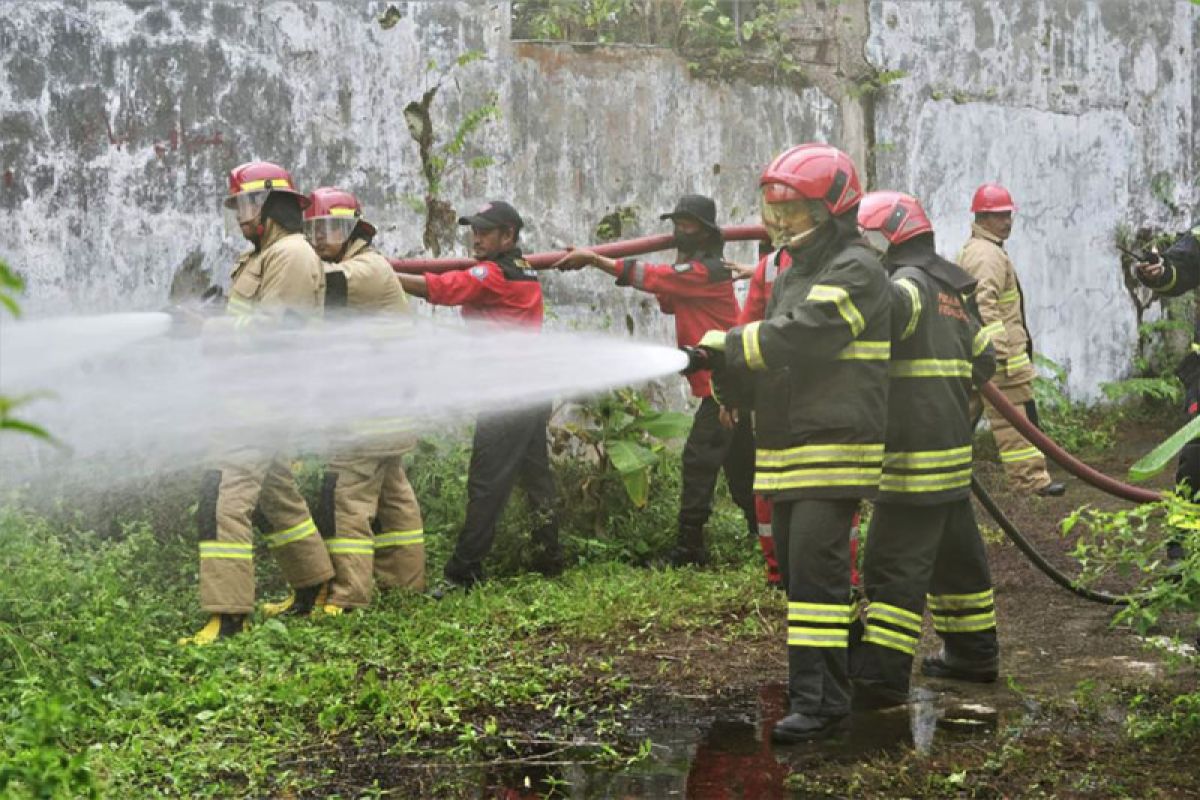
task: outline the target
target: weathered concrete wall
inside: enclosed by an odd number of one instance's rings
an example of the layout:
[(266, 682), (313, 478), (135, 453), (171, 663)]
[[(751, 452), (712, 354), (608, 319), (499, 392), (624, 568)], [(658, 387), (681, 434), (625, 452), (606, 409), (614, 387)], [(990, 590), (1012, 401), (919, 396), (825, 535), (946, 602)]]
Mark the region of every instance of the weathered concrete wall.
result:
[[(668, 49), (511, 42), (508, 4), (465, 2), (73, 2), (0, 3), (0, 219), (5, 227), (0, 253), (29, 278), (28, 306), (33, 312), (160, 307), (181, 269), (199, 286), (206, 272), (221, 283), (240, 244), (224, 236), (218, 205), (228, 168), (253, 157), (284, 162), (305, 188), (334, 182), (359, 193), (381, 230), (380, 245), (397, 256), (422, 252), (424, 176), (402, 109), (438, 85), (429, 109), (437, 143), (448, 141), (465, 115), (496, 97), (500, 121), (483, 126), (442, 182), (440, 197), (464, 211), (493, 196), (509, 196), (529, 219), (528, 248), (589, 242), (600, 218), (621, 207), (633, 210), (622, 236), (663, 230), (656, 216), (686, 190), (714, 194), (724, 221), (751, 222), (758, 216), (754, 178), (771, 155), (796, 141), (827, 140), (857, 151), (876, 142), (877, 186), (909, 189), (927, 201), (950, 255), (966, 235), (968, 195), (979, 182), (998, 178), (1012, 186), (1022, 207), (1011, 248), (1028, 290), (1033, 327), (1041, 349), (1071, 368), (1072, 387), (1082, 394), (1123, 373), (1134, 338), (1133, 317), (1109, 242), (1121, 222), (1179, 228), (1196, 208), (1199, 8), (1184, 0), (869, 0), (813, 6), (836, 45), (814, 69), (816, 87), (805, 90), (692, 80), (682, 59)], [(617, 289), (597, 273), (546, 277), (554, 326), (620, 330), (670, 340), (670, 325), (649, 297)], [(850, 91), (864, 55), (876, 68), (907, 72), (870, 107)], [(1157, 174), (1172, 174), (1173, 214), (1149, 188)], [(490, 156), (496, 164), (479, 171), (461, 165), (472, 156)], [(479, 50), (485, 58), (458, 67), (455, 58)], [(748, 259), (753, 249), (743, 244), (731, 254)]]
[(1125, 376), (1137, 337), (1133, 306), (1122, 282), (1119, 255), (1113, 245), (1118, 227), (1151, 224), (1170, 230), (1184, 229), (1197, 212), (1198, 73), (1197, 68), (1200, 8), (1184, 0), (1033, 0), (1017, 3), (988, 0), (871, 0), (868, 57), (882, 70), (902, 70), (908, 75), (887, 90), (876, 107), (877, 185), (910, 191), (923, 199), (940, 233), (939, 249), (952, 258), (969, 233), (971, 192), (982, 182), (999, 180), (1011, 189), (1020, 210), (1008, 246), (1023, 282), (1030, 323), (1038, 348), (1069, 370), (1069, 384), (1076, 395), (1093, 395), (1098, 383)]

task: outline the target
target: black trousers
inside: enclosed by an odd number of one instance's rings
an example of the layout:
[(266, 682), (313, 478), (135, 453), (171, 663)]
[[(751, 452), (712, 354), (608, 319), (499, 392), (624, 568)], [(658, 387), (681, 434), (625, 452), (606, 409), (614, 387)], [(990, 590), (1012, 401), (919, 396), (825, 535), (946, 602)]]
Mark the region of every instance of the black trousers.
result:
[(444, 574), (448, 579), (462, 583), (471, 583), (483, 578), (482, 562), (492, 547), (498, 522), (515, 485), (520, 481), (539, 520), (533, 535), (537, 544), (553, 546), (557, 545), (556, 488), (549, 461), (547, 430), (551, 409), (547, 406), (498, 415), (481, 415), (477, 420), (468, 475), (468, 497), (466, 518), (452, 557), (445, 566)]
[(679, 522), (681, 528), (703, 528), (711, 515), (718, 474), (723, 468), (733, 501), (743, 512), (751, 534), (757, 535), (753, 493), (755, 449), (752, 425), (748, 413), (730, 430), (723, 428), (719, 418), (720, 407), (710, 396), (702, 399), (682, 453), (682, 483)]
[(773, 505), (772, 528), (776, 551), (789, 600), (788, 623), (789, 697), (791, 712), (820, 716), (843, 716), (851, 710), (847, 658), (849, 633), (853, 615), (850, 594), (850, 556), (847, 544), (853, 516), (859, 505), (858, 499), (807, 500), (777, 501)]
[(912, 662), (921, 633), (922, 617), (927, 599), (937, 633), (943, 640), (947, 661), (974, 664), (996, 660), (998, 652), (992, 585), (986, 552), (968, 497), (950, 503), (922, 506), (877, 502), (869, 529), (864, 560), (864, 588), (869, 601), (864, 637), (852, 655), (854, 678), (902, 692), (909, 691)]

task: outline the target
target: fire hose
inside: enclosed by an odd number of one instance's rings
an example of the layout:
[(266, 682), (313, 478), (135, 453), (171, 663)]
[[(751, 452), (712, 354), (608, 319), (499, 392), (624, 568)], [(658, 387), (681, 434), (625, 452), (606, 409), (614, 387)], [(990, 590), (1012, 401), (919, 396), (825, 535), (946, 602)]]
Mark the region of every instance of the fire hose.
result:
[[(1163, 499), (1159, 493), (1120, 481), (1102, 473), (1072, 456), (1038, 428), (989, 381), (981, 390), (982, 396), (1032, 444), (1053, 461), (1079, 479), (1110, 495), (1136, 503), (1152, 503)], [(1041, 571), (1056, 583), (1080, 597), (1095, 602), (1113, 605), (1127, 604), (1131, 598), (1080, 587), (1067, 575), (1049, 563), (1029, 540), (1003, 512), (976, 478), (972, 477), (971, 488), (979, 502), (1021, 552)], [(597, 254), (611, 258), (622, 258), (668, 249), (675, 246), (674, 236), (664, 233), (590, 247)], [(470, 268), (477, 263), (474, 259), (464, 258), (411, 259), (388, 259), (396, 272), (415, 274), (430, 272), (437, 273)], [(760, 225), (741, 225), (721, 228), (725, 241), (766, 240), (766, 230)], [(525, 257), (533, 268), (546, 269), (567, 254), (566, 249), (529, 255)]]

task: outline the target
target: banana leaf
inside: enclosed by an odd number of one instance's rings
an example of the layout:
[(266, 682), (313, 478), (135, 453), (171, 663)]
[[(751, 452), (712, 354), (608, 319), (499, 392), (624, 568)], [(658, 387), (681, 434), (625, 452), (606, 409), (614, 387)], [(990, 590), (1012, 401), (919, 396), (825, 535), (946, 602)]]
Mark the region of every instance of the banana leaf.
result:
[(1131, 466), (1128, 473), (1131, 480), (1136, 481), (1143, 481), (1161, 472), (1163, 468), (1169, 464), (1188, 442), (1200, 435), (1200, 416), (1196, 416), (1182, 427)]

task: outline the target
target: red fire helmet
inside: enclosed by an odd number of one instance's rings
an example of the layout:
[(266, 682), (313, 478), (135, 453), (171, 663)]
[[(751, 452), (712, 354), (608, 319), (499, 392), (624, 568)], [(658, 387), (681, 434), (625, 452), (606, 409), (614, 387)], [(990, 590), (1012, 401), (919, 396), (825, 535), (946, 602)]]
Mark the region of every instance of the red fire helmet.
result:
[(854, 163), (847, 154), (830, 145), (811, 143), (792, 147), (775, 158), (762, 173), (760, 181), (766, 203), (779, 203), (802, 198), (821, 202), (833, 216), (844, 214), (859, 203), (862, 195), (861, 186)]
[(297, 189), (288, 171), (273, 163), (261, 161), (254, 161), (237, 166), (229, 172), (229, 190), (225, 202), (226, 207), (233, 207), (239, 195), (255, 192), (285, 192), (296, 196), (302, 208), (307, 208), (308, 198)]
[(987, 183), (980, 186), (975, 193), (969, 210), (973, 213), (990, 213), (1013, 212), (1018, 210), (1009, 191), (1001, 185), (996, 183)]
[(878, 191), (865, 194), (860, 204), (858, 214), (858, 224), (862, 229), (880, 231), (892, 246), (906, 241), (920, 234), (933, 232), (933, 228), (924, 210), (916, 198), (904, 193), (892, 191)]
[(376, 227), (363, 218), (361, 205), (355, 196), (349, 192), (333, 187), (320, 187), (312, 192), (309, 198), (309, 203), (304, 212), (305, 221), (326, 217), (337, 218), (354, 218), (368, 236), (373, 237), (376, 232)]

